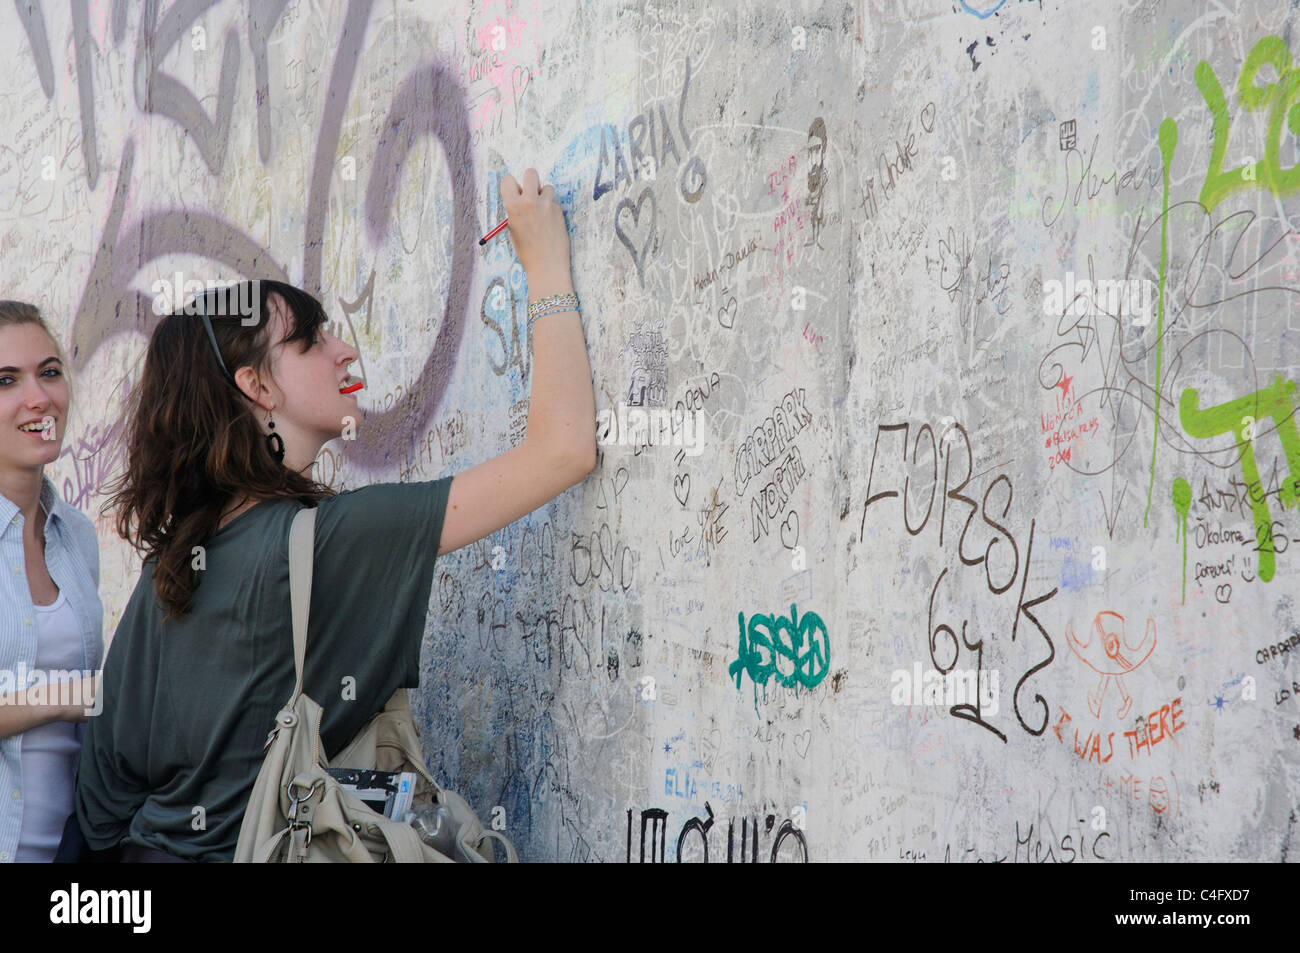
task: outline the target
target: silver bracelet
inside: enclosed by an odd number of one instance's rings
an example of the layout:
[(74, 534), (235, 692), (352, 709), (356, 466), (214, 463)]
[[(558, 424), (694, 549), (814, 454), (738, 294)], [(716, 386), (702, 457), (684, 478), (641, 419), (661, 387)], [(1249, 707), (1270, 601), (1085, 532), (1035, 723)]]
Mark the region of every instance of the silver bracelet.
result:
[(532, 314), (532, 320), (549, 314), (566, 311), (578, 311), (577, 307), (561, 303), (537, 311)]
[(547, 296), (529, 303), (528, 308), (530, 318), (539, 316), (563, 305), (559, 310), (578, 310), (579, 302), (577, 296), (572, 293), (562, 293)]

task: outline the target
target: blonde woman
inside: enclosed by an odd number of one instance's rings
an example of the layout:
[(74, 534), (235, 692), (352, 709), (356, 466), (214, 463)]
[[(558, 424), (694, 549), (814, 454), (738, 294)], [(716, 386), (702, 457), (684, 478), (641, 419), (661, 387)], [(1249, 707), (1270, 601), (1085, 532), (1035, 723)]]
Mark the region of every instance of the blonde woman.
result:
[(103, 609), (98, 596), (99, 553), (92, 520), (62, 500), (43, 469), (59, 457), (71, 398), (60, 349), (35, 306), (18, 301), (0, 301), (0, 862), (52, 862), (73, 809), (75, 770), (96, 679), (81, 674), (101, 667)]

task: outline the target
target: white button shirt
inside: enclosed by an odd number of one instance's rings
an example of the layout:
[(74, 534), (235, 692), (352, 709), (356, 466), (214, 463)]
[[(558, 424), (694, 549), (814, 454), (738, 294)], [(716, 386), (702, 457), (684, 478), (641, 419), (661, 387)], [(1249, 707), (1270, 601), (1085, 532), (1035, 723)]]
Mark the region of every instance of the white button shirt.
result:
[[(71, 605), (80, 625), (87, 668), (95, 671), (103, 667), (103, 608), (97, 593), (99, 577), (99, 549), (92, 520), (62, 499), (47, 475), (43, 479), (40, 499), (48, 514), (44, 529), (46, 566), (51, 577)], [(34, 606), (27, 581), (23, 540), (23, 519), (16, 504), (0, 494), (0, 671), (12, 673), (9, 680), (16, 680), (20, 672), (34, 671), (37, 653), (37, 629)], [(23, 783), (20, 759), (21, 735), (0, 739), (0, 862), (14, 861), (22, 825)], [(84, 731), (84, 724), (78, 724), (78, 739)]]

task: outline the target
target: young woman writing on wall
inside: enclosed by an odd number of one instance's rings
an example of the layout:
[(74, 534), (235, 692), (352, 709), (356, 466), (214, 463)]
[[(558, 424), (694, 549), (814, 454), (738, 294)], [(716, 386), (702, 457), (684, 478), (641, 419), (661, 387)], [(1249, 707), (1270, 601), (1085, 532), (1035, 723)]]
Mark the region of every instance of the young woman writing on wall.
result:
[[(103, 714), (92, 720), (79, 767), (77, 809), (84, 836), (95, 851), (122, 845), (124, 861), (231, 860), (273, 718), (293, 688), (287, 540), (291, 521), (301, 505), (319, 507), (304, 691), (325, 707), (321, 735), (328, 758), (342, 748), (399, 687), (415, 687), (435, 558), (499, 530), (580, 482), (595, 465), (595, 409), (590, 367), (575, 298), (558, 302), (533, 328), (534, 370), (526, 438), (518, 447), (454, 476), (425, 483), (380, 483), (338, 495), (310, 479), (311, 467), (322, 446), (342, 433), (345, 417), (359, 417), (348, 368), (358, 358), (355, 349), (324, 332), (325, 315), (316, 299), (292, 286), (262, 280), (257, 301), (262, 319), (246, 327), (228, 288), (201, 297), (214, 336), (200, 316), (172, 315), (159, 322), (150, 343), (128, 435), (129, 464), (116, 497), (120, 531), (146, 555), (141, 578), (125, 610), (104, 666)], [(526, 272), (531, 300), (572, 294), (568, 235), (553, 189), (528, 168), (520, 183), (507, 174), (500, 186), (514, 248)], [(343, 684), (349, 684), (356, 698), (341, 701)]]

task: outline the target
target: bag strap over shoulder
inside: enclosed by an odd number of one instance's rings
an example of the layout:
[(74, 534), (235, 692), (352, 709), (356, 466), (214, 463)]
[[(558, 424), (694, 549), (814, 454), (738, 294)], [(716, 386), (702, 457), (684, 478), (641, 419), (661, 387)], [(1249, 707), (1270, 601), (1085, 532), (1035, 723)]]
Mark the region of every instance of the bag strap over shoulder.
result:
[(291, 606), (296, 683), (290, 706), (302, 691), (314, 556), (314, 528), (317, 510), (312, 507), (305, 507), (296, 514), (292, 523), (289, 537)]

